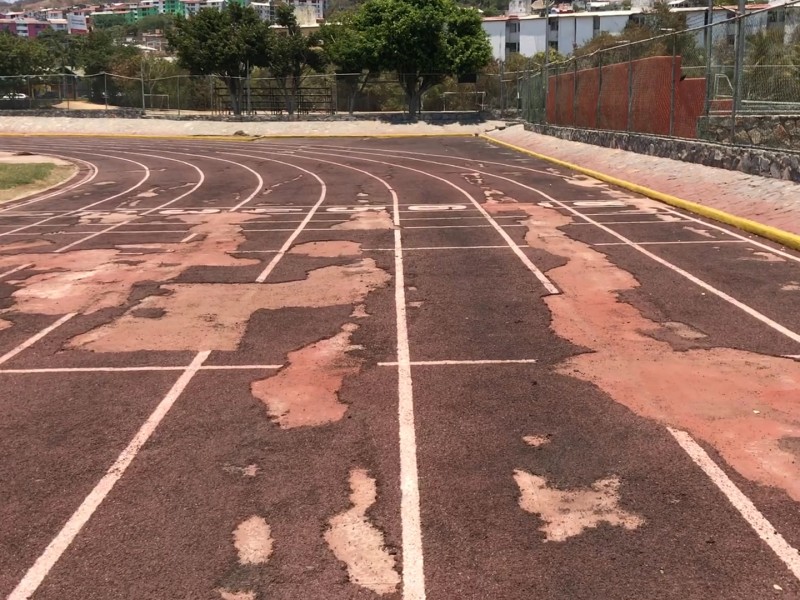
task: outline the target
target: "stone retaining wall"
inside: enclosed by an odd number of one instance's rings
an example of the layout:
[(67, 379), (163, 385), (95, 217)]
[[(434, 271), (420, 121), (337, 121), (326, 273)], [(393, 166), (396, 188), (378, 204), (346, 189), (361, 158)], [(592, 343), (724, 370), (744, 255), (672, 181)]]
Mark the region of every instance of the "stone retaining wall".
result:
[(698, 135), (701, 139), (728, 144), (732, 143), (740, 145), (766, 146), (772, 148), (800, 151), (800, 117), (796, 115), (768, 115), (764, 116), (752, 115), (737, 116), (735, 123), (735, 133), (732, 142), (731, 133), (733, 122), (730, 116), (711, 116), (698, 119)]
[(800, 182), (800, 152), (763, 149), (722, 144), (699, 140), (682, 139), (614, 131), (592, 130), (533, 124), (525, 124), (526, 129), (542, 134), (568, 140), (677, 160), (769, 177)]

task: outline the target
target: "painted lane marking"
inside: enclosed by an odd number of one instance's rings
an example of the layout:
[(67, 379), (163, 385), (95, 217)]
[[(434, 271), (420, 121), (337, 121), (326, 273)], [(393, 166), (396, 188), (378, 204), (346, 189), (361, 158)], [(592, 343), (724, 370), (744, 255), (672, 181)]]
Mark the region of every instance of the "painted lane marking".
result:
[(0, 365), (11, 359), (43, 338), (51, 332), (78, 314), (76, 313), (69, 313), (31, 337), (26, 340), (2, 356), (0, 356)]
[[(141, 372), (181, 371), (185, 370), (186, 366), (139, 366), (137, 367), (65, 367), (43, 368), (17, 369), (0, 369), (0, 375), (5, 374), (35, 374), (66, 373)], [(204, 365), (198, 368), (202, 371), (233, 370), (275, 370), (283, 368), (285, 365), (265, 364), (249, 364), (247, 365)]]
[[(81, 239), (55, 250), (55, 253), (61, 253), (82, 243), (96, 237), (112, 231), (124, 225), (129, 224), (142, 216), (149, 215), (174, 203), (190, 195), (202, 186), (205, 180), (205, 174), (200, 168), (188, 162), (182, 160), (166, 157), (153, 155), (151, 157), (180, 163), (191, 167), (195, 169), (199, 176), (199, 181), (188, 190), (171, 200), (161, 204), (155, 208), (147, 210), (139, 215), (133, 216), (126, 221), (114, 224), (100, 231), (91, 234)], [(150, 156), (131, 152), (129, 154), (136, 156)]]
[(187, 243), (199, 235), (198, 233), (192, 233), (190, 234), (180, 241), (180, 243)]
[[(749, 238), (733, 230), (729, 230), (722, 226), (714, 223), (705, 221), (693, 215), (684, 213), (669, 206), (662, 206), (662, 210), (714, 229), (733, 237), (737, 238), (794, 261), (800, 262), (800, 256), (783, 251), (772, 247), (763, 242)], [(573, 178), (572, 174), (561, 173), (517, 165), (511, 165), (507, 163), (462, 157), (456, 159), (479, 164), (479, 168), (484, 168), (482, 163), (520, 170), (532, 173), (568, 180)], [(389, 156), (400, 154), (412, 154), (416, 156), (426, 156), (436, 158), (454, 159), (454, 156), (419, 152), (384, 149), (371, 149), (369, 154), (383, 153)], [(351, 147), (328, 145), (327, 150), (336, 149), (344, 151), (353, 151)], [(450, 164), (449, 166), (461, 169), (472, 168), (471, 166)], [(485, 172), (484, 175), (497, 176)], [(599, 216), (585, 213), (589, 216)], [(599, 213), (603, 214), (614, 214), (612, 213)]]
[(430, 212), (443, 211), (455, 211), (466, 210), (468, 206), (461, 204), (452, 204), (450, 205), (413, 205), (408, 207), (408, 211), (426, 211)]
[(325, 212), (332, 213), (358, 213), (374, 211), (381, 211), (386, 210), (386, 206), (372, 205), (362, 205), (358, 206), (339, 206), (329, 207), (325, 209)]
[[(641, 245), (670, 245), (693, 244), (704, 244), (708, 245), (732, 243), (737, 244), (747, 243), (747, 240), (689, 240), (685, 241), (654, 241), (644, 242), (640, 241), (635, 243)], [(628, 244), (624, 242), (608, 242), (606, 243), (599, 243), (589, 244), (592, 246), (627, 246)]]
[(29, 267), (34, 266), (34, 263), (27, 263), (29, 264), (24, 264), (4, 272), (0, 274), (0, 280), (1, 280), (10, 275), (14, 273), (25, 269)]
[(118, 157), (109, 157), (116, 159), (136, 164), (144, 170), (144, 177), (134, 185), (116, 194), (72, 211), (69, 211), (59, 216), (53, 216), (47, 217), (37, 222), (22, 226), (7, 232), (0, 232), (0, 237), (17, 233), (30, 228), (63, 216), (69, 216), (77, 214), (84, 210), (105, 202), (115, 199), (128, 193), (136, 189), (145, 183), (150, 178), (151, 172), (147, 166), (139, 162), (124, 158)]
[(141, 427), (127, 446), (88, 495), (7, 598), (7, 600), (27, 600), (34, 594), (50, 571), (113, 488), (177, 400), (209, 355), (211, 351), (203, 351), (198, 353), (153, 412)]
[(752, 502), (731, 480), (719, 466), (714, 462), (700, 445), (686, 432), (667, 427), (669, 432), (697, 466), (701, 469), (724, 495), (759, 536), (788, 568), (796, 578), (800, 580), (800, 554), (797, 549), (791, 546), (768, 520), (763, 515)]
[(424, 573), (419, 483), (410, 352), (407, 322), (401, 225), (397, 193), (384, 181), (393, 199), (395, 283), (395, 294), (398, 370), (398, 404), (401, 486), (401, 511), (403, 558), (403, 600), (426, 600)]
[[(445, 360), (423, 361), (412, 361), (410, 366), (449, 366), (472, 365), (491, 365), (514, 364), (533, 364), (537, 363), (537, 359), (480, 359), (476, 360)], [(377, 366), (396, 366), (398, 362), (379, 362)]]
[(592, 201), (573, 201), (573, 205), (577, 207), (625, 207), (630, 205), (618, 200), (594, 200)]
[[(321, 188), (317, 202), (309, 211), (299, 225), (293, 230), (282, 230), (285, 231), (293, 231), (265, 268), (254, 280), (258, 283), (263, 283), (281, 260), (314, 215), (318, 209), (325, 200), (327, 193), (327, 185), (318, 175), (311, 171), (289, 163), (272, 159), (266, 159), (272, 162), (291, 167), (301, 171), (316, 179)], [(246, 154), (226, 153), (226, 154), (248, 158), (259, 159), (260, 157)], [(248, 231), (258, 231), (241, 228), (243, 232)], [(277, 229), (267, 230), (268, 231), (281, 231)]]
[[(504, 180), (535, 193), (556, 205), (560, 206), (580, 218), (584, 218), (587, 224), (591, 224), (604, 231), (658, 263), (672, 270), (698, 286), (712, 293), (795, 342), (800, 343), (800, 335), (766, 316), (758, 311), (720, 290), (681, 268), (649, 251), (618, 232), (582, 214), (575, 209), (539, 190), (510, 178), (475, 170), (477, 173)], [(431, 164), (459, 169), (458, 165), (428, 161), (424, 161)], [(407, 157), (400, 157), (406, 160), (422, 161), (424, 159), (418, 159)]]
[[(473, 205), (487, 220), (490, 226), (496, 230), (506, 242), (509, 247), (542, 284), (550, 294), (560, 294), (558, 288), (532, 262), (513, 240), (500, 224), (495, 221), (479, 202), (467, 191), (446, 179), (430, 173), (410, 167), (356, 156), (351, 158), (365, 162), (369, 162), (407, 170), (438, 180), (453, 188), (468, 199)], [(302, 150), (303, 153), (316, 155), (322, 153)], [(506, 225), (506, 227), (525, 226), (527, 225)], [(406, 229), (417, 228), (435, 228), (433, 227), (410, 227)], [(481, 227), (479, 226), (457, 226), (461, 227)]]
[(395, 293), (398, 369), (398, 407), (401, 503), (401, 516), (403, 600), (426, 600), (425, 586), (418, 469), (410, 353), (407, 322), (401, 225), (400, 220), (399, 199), (395, 190), (383, 179), (367, 171), (348, 165), (326, 160), (297, 156), (299, 158), (334, 165), (361, 173), (381, 183), (389, 192), (393, 201)]
[[(597, 223), (601, 223), (604, 225), (618, 225), (641, 224), (651, 224), (670, 225), (679, 223), (690, 222), (687, 220), (666, 221), (660, 220), (628, 221), (598, 221), (590, 220), (590, 222), (583, 222), (571, 223), (565, 226), (580, 226), (591, 225)], [(589, 220), (587, 215), (578, 211), (574, 211), (574, 214), (585, 217)], [(565, 209), (572, 210), (568, 207), (564, 206)]]

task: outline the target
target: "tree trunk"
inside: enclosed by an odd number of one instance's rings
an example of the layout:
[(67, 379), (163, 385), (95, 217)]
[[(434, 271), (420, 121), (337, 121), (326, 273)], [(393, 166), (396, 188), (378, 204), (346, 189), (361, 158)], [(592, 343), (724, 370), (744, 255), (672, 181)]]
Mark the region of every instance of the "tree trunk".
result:
[(241, 108), (239, 100), (239, 80), (234, 77), (226, 77), (225, 81), (228, 88), (230, 99), (231, 109), (234, 115), (239, 116), (241, 115)]

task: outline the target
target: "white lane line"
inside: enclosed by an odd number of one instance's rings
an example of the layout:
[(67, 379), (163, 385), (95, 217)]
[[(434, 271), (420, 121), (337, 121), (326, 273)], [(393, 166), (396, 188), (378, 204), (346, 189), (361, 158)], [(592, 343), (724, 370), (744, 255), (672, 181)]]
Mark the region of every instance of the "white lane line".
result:
[(120, 157), (109, 157), (114, 159), (132, 163), (137, 165), (144, 170), (144, 176), (134, 185), (116, 194), (77, 209), (58, 215), (51, 216), (34, 223), (28, 224), (6, 232), (0, 232), (0, 237), (14, 234), (64, 216), (68, 216), (80, 213), (87, 209), (102, 203), (115, 199), (128, 193), (136, 189), (142, 185), (149, 179), (151, 172), (149, 168), (145, 165), (136, 161)]
[[(395, 164), (356, 156), (357, 160), (408, 170), (440, 181), (451, 187), (467, 198), (506, 242), (508, 246), (543, 285), (550, 294), (560, 294), (558, 288), (533, 263), (508, 234), (505, 230), (484, 208), (470, 193), (457, 185), (442, 177), (404, 165)], [(321, 153), (303, 150), (303, 153), (316, 155)], [(507, 225), (511, 226), (525, 226), (523, 225)]]
[[(55, 253), (60, 253), (65, 251), (93, 238), (110, 232), (122, 226), (129, 224), (139, 218), (150, 214), (155, 211), (160, 210), (188, 196), (193, 193), (202, 186), (205, 180), (205, 174), (201, 169), (191, 163), (177, 159), (166, 157), (153, 155), (151, 157), (180, 163), (191, 167), (195, 169), (199, 176), (199, 181), (185, 192), (169, 201), (165, 202), (154, 208), (150, 209), (123, 222), (114, 224), (100, 231), (92, 233), (81, 239), (55, 250)], [(132, 152), (127, 154), (141, 156), (142, 154)]]
[(198, 233), (192, 233), (180, 241), (180, 243), (187, 243), (199, 235)]
[[(10, 206), (6, 208), (0, 209), (0, 213), (7, 212), (57, 196), (62, 195), (86, 184), (92, 181), (97, 175), (99, 171), (98, 167), (93, 163), (72, 157), (54, 154), (48, 152), (47, 156), (51, 156), (81, 163), (89, 166), (89, 172), (85, 175), (83, 179), (68, 186), (54, 191), (44, 190), (42, 195), (19, 202), (15, 202)], [(75, 174), (66, 181), (55, 185), (62, 185), (74, 179), (80, 173), (79, 169)]]
[[(732, 243), (737, 244), (746, 243), (746, 240), (716, 240), (675, 241), (654, 241), (644, 242), (640, 241), (635, 243), (641, 245), (672, 245), (695, 244), (704, 244), (708, 245), (721, 244), (728, 244)], [(608, 242), (606, 243), (595, 243), (589, 245), (596, 246), (626, 246), (629, 244), (622, 242)]]
[(33, 336), (29, 338), (2, 356), (0, 356), (0, 365), (11, 359), (43, 338), (51, 332), (75, 316), (78, 313), (70, 313), (65, 315), (52, 324), (42, 330)]
[(736, 486), (719, 466), (714, 462), (700, 445), (686, 432), (667, 427), (670, 433), (689, 456), (727, 498), (758, 535), (773, 551), (778, 557), (789, 569), (795, 577), (800, 580), (800, 554), (797, 549), (788, 544), (784, 538), (756, 507), (748, 497)]
[[(598, 221), (590, 220), (590, 222), (580, 223), (571, 223), (567, 226), (573, 226), (590, 225), (598, 222), (607, 225), (618, 225), (641, 224), (650, 224), (669, 225), (690, 222), (686, 219), (681, 220), (670, 221), (656, 220), (632, 221)], [(589, 220), (587, 215), (571, 208), (572, 207), (564, 206), (565, 209), (571, 210), (582, 217), (587, 217), (587, 220)]]
[[(800, 343), (800, 335), (756, 310), (672, 263), (658, 256), (616, 231), (584, 215), (580, 212), (536, 188), (507, 177), (478, 170), (472, 170), (476, 173), (504, 180), (535, 193), (549, 201), (565, 209), (611, 235), (649, 258), (682, 276), (688, 280), (741, 310), (781, 334), (795, 342)], [(459, 165), (429, 161), (424, 161), (430, 164), (455, 168), (459, 168)], [(408, 157), (400, 157), (406, 160), (422, 161), (422, 159), (416, 159)]]
[[(0, 374), (38, 374), (61, 373), (98, 373), (107, 372), (111, 373), (122, 372), (149, 372), (172, 371), (181, 371), (185, 370), (186, 366), (155, 366), (121, 367), (64, 367), (42, 368), (20, 369), (0, 369)], [(284, 365), (266, 364), (250, 364), (248, 365), (204, 365), (198, 368), (204, 371), (227, 370), (274, 370), (283, 368)]]
[(398, 402), (401, 491), (402, 552), (403, 566), (403, 600), (424, 600), (426, 596), (424, 574), (419, 483), (410, 352), (407, 323), (403, 254), (400, 216), (397, 193), (384, 181), (393, 199), (394, 249), (396, 325), (397, 333)]
[(402, 600), (425, 600), (426, 595), (425, 586), (418, 468), (411, 367), (406, 308), (403, 255), (399, 202), (397, 194), (387, 181), (367, 171), (348, 165), (331, 161), (298, 156), (305, 159), (330, 164), (361, 173), (381, 183), (388, 191), (392, 197), (394, 233), (395, 298), (397, 341), (399, 445), (400, 457), (401, 519), (403, 579)]
[(211, 351), (202, 351), (197, 354), (179, 378), (101, 479), (69, 519), (61, 530), (42, 553), (8, 597), (7, 600), (27, 600), (34, 594), (50, 571), (113, 488), (171, 408), (209, 355)]
[[(285, 162), (274, 160), (269, 161), (292, 167), (305, 173), (317, 180), (321, 187), (320, 194), (317, 201), (304, 218), (296, 228), (282, 231), (293, 231), (268, 264), (255, 280), (258, 283), (263, 283), (274, 269), (278, 263), (283, 258), (294, 242), (304, 229), (326, 198), (327, 192), (327, 184), (316, 173), (301, 167)], [(260, 157), (251, 155), (244, 154), (226, 153), (227, 154), (249, 158), (260, 159)], [(244, 232), (257, 230), (243, 228)], [(266, 231), (281, 231), (275, 229)]]
[(800, 354), (795, 354), (797, 355), (782, 355), (786, 358), (794, 359), (796, 360), (800, 360)]
[[(117, 231), (114, 233), (118, 235), (127, 234), (153, 234), (176, 233), (181, 233), (186, 234), (187, 229), (174, 229), (170, 230), (164, 229), (162, 230), (129, 230)], [(40, 235), (68, 235), (73, 236), (86, 235), (86, 231), (58, 231), (39, 234)], [(23, 233), (14, 233), (8, 235), (19, 236), (30, 236), (33, 234), (21, 232)], [(104, 233), (108, 230), (108, 228), (97, 232), (93, 232), (90, 237), (94, 237), (99, 234)], [(129, 221), (115, 225), (118, 226), (128, 224), (131, 222)], [(79, 240), (74, 243), (80, 243), (86, 240)], [(52, 251), (55, 253), (61, 251), (60, 249)], [(267, 232), (272, 230), (263, 230)]]
[[(447, 360), (425, 361), (411, 361), (411, 366), (449, 366), (472, 365), (491, 365), (514, 364), (533, 364), (537, 363), (537, 359), (485, 359), (481, 360)], [(398, 362), (379, 362), (377, 366), (397, 366)]]
[[(463, 161), (496, 166), (559, 178), (565, 180), (573, 179), (574, 175), (566, 173), (560, 173), (500, 162), (469, 158), (418, 152), (371, 148), (369, 154), (384, 153), (390, 156), (400, 154), (412, 154), (416, 156), (424, 156), (438, 158), (463, 160)], [(775, 248), (763, 242), (752, 239), (731, 229), (726, 228), (713, 222), (703, 220), (691, 214), (682, 212), (668, 205), (660, 206), (661, 210), (688, 220), (717, 230), (728, 235), (749, 243), (793, 261), (800, 262), (800, 255), (792, 254)], [(328, 145), (323, 148), (334, 149), (345, 151), (353, 151), (351, 147)], [(468, 165), (451, 165), (451, 167), (475, 171)], [(500, 176), (482, 172), (481, 174), (496, 177)], [(596, 213), (582, 213), (588, 216), (594, 216)]]
[[(404, 226), (405, 229), (444, 229), (467, 228), (492, 228), (491, 224), (487, 225), (452, 225), (430, 226)], [(507, 224), (502, 226), (503, 228), (514, 227), (528, 227), (524, 224)]]
[(10, 275), (14, 273), (25, 269), (34, 265), (34, 263), (27, 263), (29, 264), (24, 264), (4, 272), (0, 274), (0, 280), (1, 280)]

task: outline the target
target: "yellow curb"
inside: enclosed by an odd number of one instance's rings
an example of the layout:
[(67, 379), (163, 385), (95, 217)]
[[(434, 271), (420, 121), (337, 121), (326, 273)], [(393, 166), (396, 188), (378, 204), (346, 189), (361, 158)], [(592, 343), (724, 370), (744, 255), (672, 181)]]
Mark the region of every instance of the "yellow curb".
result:
[(800, 250), (800, 235), (789, 232), (707, 206), (664, 193), (596, 171), (565, 161), (535, 152), (488, 136), (480, 133), (479, 137), (491, 143), (509, 148), (521, 153), (570, 169), (591, 177), (685, 210), (735, 227), (742, 230), (765, 238), (796, 250)]

